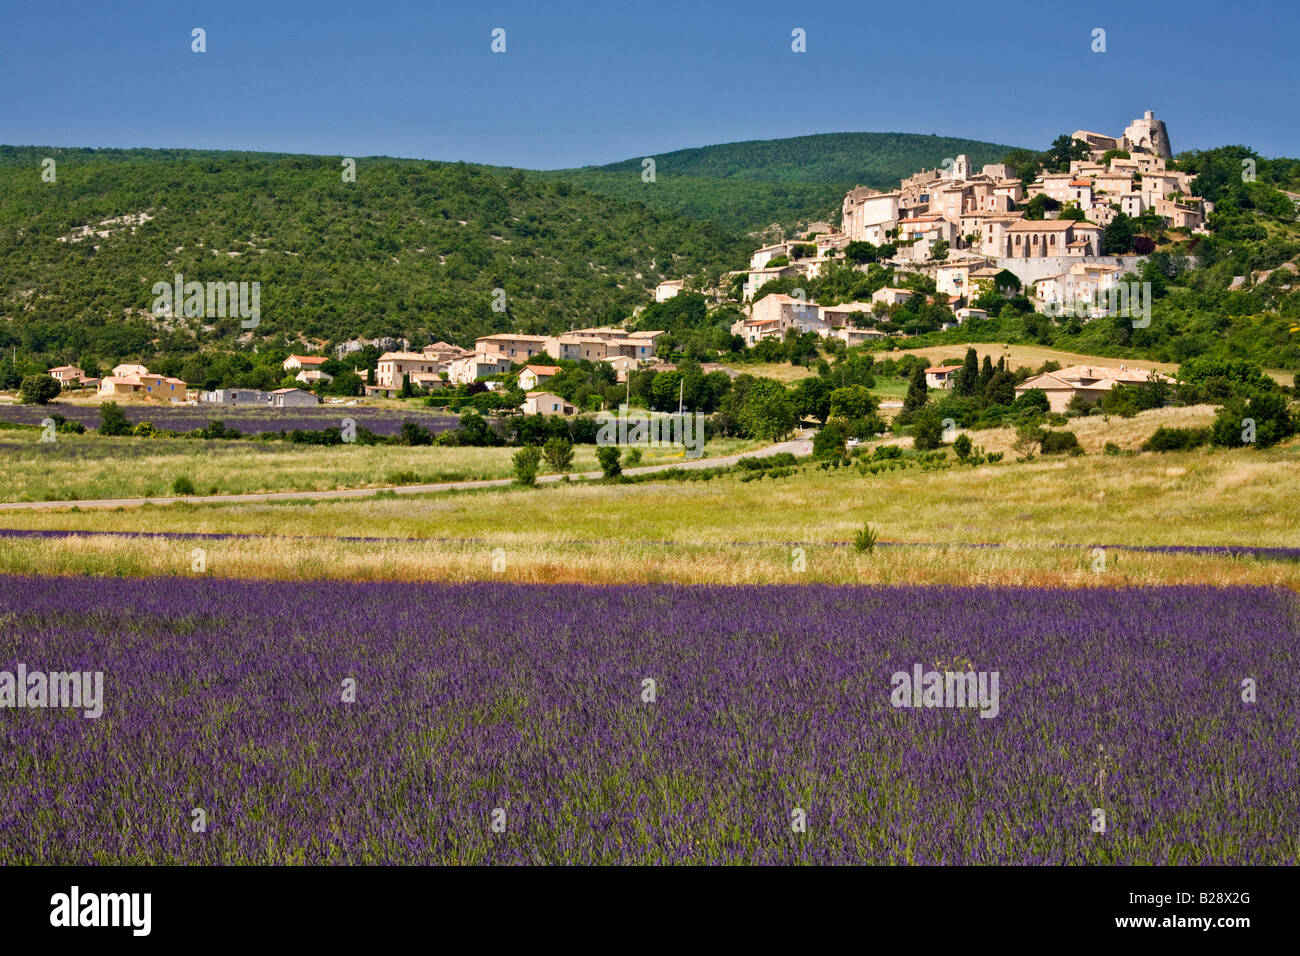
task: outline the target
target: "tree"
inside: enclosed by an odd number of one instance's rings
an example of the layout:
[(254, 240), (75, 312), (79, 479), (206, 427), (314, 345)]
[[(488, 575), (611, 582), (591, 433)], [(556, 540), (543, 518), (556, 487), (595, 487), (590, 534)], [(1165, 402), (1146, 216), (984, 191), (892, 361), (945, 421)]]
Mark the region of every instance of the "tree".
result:
[(1047, 157), (1047, 163), (1053, 167), (1058, 172), (1068, 172), (1072, 160), (1086, 159), (1090, 153), (1090, 148), (1086, 142), (1072, 138), (1069, 134), (1062, 134), (1054, 140)]
[(795, 424), (795, 413), (789, 390), (781, 383), (775, 380), (758, 378), (751, 383), (736, 414), (738, 424), (750, 437), (772, 440), (782, 438), (790, 432)]
[(130, 434), (132, 427), (124, 412), (116, 402), (105, 402), (100, 407), (100, 417), (101, 421), (99, 432), (101, 436), (122, 436)]
[(552, 470), (566, 475), (571, 469), (574, 458), (573, 443), (568, 439), (558, 436), (547, 440), (543, 448), (543, 455), (548, 465)]
[(351, 371), (344, 371), (338, 375), (329, 383), (325, 386), (324, 391), (328, 394), (338, 396), (356, 396), (362, 393), (364, 386), (362, 379), (355, 373)]
[(597, 447), (597, 458), (605, 478), (610, 479), (618, 477), (621, 473), (620, 453), (616, 444)]
[(1074, 432), (1069, 430), (1045, 430), (1040, 441), (1041, 450), (1044, 455), (1051, 454), (1063, 454), (1082, 455), (1083, 451)]
[(912, 424), (914, 444), (918, 450), (931, 450), (939, 448), (942, 444), (943, 420), (938, 410), (932, 406), (919, 410), (914, 417)]
[(1288, 408), (1286, 398), (1277, 391), (1258, 392), (1245, 401), (1240, 397), (1233, 398), (1220, 410), (1211, 430), (1211, 440), (1216, 446), (1241, 447), (1250, 443), (1260, 447), (1269, 447), (1296, 432), (1296, 423)]
[(999, 405), (1010, 406), (1015, 399), (1014, 391), (1016, 384), (1015, 375), (1004, 368), (999, 368), (994, 374), (984, 392), (981, 402), (984, 407)]
[(427, 446), (433, 444), (433, 437), (430, 430), (413, 421), (406, 421), (401, 424), (398, 439), (398, 444), (406, 446)]
[(876, 399), (866, 387), (858, 384), (832, 390), (829, 396), (829, 418), (834, 419), (853, 420), (866, 417), (876, 411), (878, 404)]
[(512, 461), (515, 480), (518, 484), (525, 486), (534, 486), (538, 469), (542, 454), (541, 449), (534, 445), (527, 445), (515, 453), (512, 457)]
[(7, 358), (0, 361), (0, 389), (6, 390), (20, 387), (21, 382), (23, 377), (10, 359)]
[(880, 256), (879, 250), (873, 244), (863, 241), (851, 241), (846, 245), (844, 252), (846, 259), (855, 264), (859, 265), (877, 261)]
[(818, 430), (813, 439), (813, 456), (818, 459), (833, 459), (845, 457), (847, 431), (841, 422), (835, 421)]
[(795, 412), (801, 418), (812, 418), (825, 425), (830, 413), (832, 386), (828, 379), (818, 376), (801, 379), (795, 386), (793, 397)]
[(1132, 219), (1123, 213), (1118, 213), (1107, 226), (1104, 233), (1102, 245), (1102, 250), (1105, 255), (1124, 255), (1131, 251), (1133, 246), (1134, 228)]
[(904, 399), (902, 412), (914, 412), (924, 406), (928, 399), (928, 388), (926, 382), (925, 369), (923, 365), (918, 365), (914, 370), (909, 382), (908, 390)]
[(949, 242), (945, 240), (939, 240), (932, 246), (930, 258), (936, 261), (942, 261), (948, 258), (950, 246)]
[(20, 394), (23, 403), (30, 404), (45, 405), (58, 396), (62, 390), (59, 381), (47, 374), (25, 376), (21, 381)]
[(1039, 449), (1045, 435), (1046, 431), (1035, 424), (1030, 423), (1019, 426), (1017, 430), (1017, 439), (1013, 444), (1013, 448), (1024, 460), (1031, 460)]
[(976, 350), (971, 346), (965, 355), (962, 369), (957, 373), (954, 385), (954, 392), (959, 395), (970, 397), (976, 395), (979, 390), (980, 374), (979, 360)]
[(479, 447), (499, 445), (500, 440), (497, 434), (482, 416), (473, 410), (467, 410), (461, 416), (459, 426), (456, 430), (454, 442), (462, 445)]
[(972, 442), (968, 435), (963, 433), (957, 436), (953, 444), (955, 454), (959, 460), (964, 461), (970, 456), (972, 449)]

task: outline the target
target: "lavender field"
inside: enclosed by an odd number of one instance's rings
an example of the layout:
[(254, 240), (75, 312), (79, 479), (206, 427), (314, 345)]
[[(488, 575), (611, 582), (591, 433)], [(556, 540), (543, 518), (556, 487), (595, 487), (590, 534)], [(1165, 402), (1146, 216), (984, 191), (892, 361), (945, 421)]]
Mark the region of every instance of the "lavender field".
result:
[[(1295, 595), (1282, 590), (1193, 588), (1044, 590), (968, 588), (563, 586), (247, 582), (219, 579), (0, 578), (0, 670), (103, 671), (103, 716), (53, 709), (0, 709), (0, 863), (611, 863), (1296, 863), (1300, 804), (1299, 616)], [(997, 716), (970, 709), (893, 707), (890, 676), (914, 667), (999, 672)], [(1257, 701), (1242, 701), (1245, 678), (1256, 681)], [(1105, 810), (1106, 831), (1092, 832), (1096, 809)], [(194, 830), (195, 809), (202, 808), (207, 829)]]
[[(219, 420), (247, 435), (296, 430), (317, 430), (339, 426), (343, 419), (349, 418), (378, 435), (391, 436), (399, 433), (403, 422), (413, 421), (435, 433), (455, 428), (458, 417), (426, 409), (402, 409), (365, 406), (325, 406), (278, 409), (256, 406), (181, 405), (138, 405), (124, 404), (122, 408), (128, 420), (135, 424), (146, 421), (161, 429), (184, 432), (204, 427), (211, 420)], [(45, 406), (23, 405), (0, 405), (0, 421), (34, 425), (53, 414), (62, 415), (66, 420), (80, 422), (89, 429), (97, 429), (101, 421), (98, 406), (55, 404)]]

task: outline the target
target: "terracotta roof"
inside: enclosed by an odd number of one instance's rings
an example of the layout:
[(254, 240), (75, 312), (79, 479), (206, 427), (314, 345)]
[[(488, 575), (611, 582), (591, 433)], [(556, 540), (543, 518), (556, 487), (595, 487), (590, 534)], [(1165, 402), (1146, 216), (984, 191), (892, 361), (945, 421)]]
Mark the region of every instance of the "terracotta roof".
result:
[(534, 372), (534, 374), (552, 376), (558, 374), (560, 368), (556, 366), (530, 365), (525, 366), (525, 369)]

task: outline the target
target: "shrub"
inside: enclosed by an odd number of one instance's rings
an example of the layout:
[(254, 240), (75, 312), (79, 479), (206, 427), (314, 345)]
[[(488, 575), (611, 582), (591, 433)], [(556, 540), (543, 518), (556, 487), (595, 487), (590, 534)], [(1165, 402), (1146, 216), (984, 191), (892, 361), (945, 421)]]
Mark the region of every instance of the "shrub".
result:
[(972, 444), (970, 438), (965, 434), (961, 434), (955, 440), (953, 444), (954, 451), (958, 459), (963, 461), (967, 460), (971, 453), (972, 449)]
[(100, 415), (101, 421), (99, 433), (104, 436), (125, 436), (131, 433), (132, 427), (124, 412), (116, 402), (107, 402), (100, 406)]
[(131, 428), (130, 433), (133, 437), (143, 437), (148, 438), (155, 437), (158, 431), (152, 423), (145, 421), (136, 424)]
[(1047, 432), (1033, 424), (1021, 425), (1017, 430), (1017, 438), (1013, 445), (1014, 450), (1018, 452), (1023, 460), (1032, 460), (1034, 454), (1040, 447)]
[(1187, 450), (1206, 444), (1210, 436), (1210, 428), (1181, 428), (1160, 426), (1141, 446), (1142, 451), (1155, 451), (1159, 452)]
[(862, 529), (857, 532), (854, 542), (854, 546), (857, 551), (869, 553), (873, 551), (878, 539), (878, 533), (869, 523), (864, 525)]
[(424, 427), (413, 421), (404, 421), (400, 428), (398, 444), (406, 446), (428, 446), (433, 444), (433, 437), (429, 429)]
[(1040, 443), (1042, 454), (1060, 454), (1067, 453), (1073, 455), (1083, 455), (1083, 449), (1079, 444), (1077, 436), (1073, 431), (1063, 430), (1059, 431), (1044, 431)]
[(27, 375), (21, 380), (20, 389), (20, 395), (23, 402), (27, 404), (45, 405), (61, 393), (61, 384), (49, 374)]
[(638, 448), (629, 448), (624, 456), (623, 463), (623, 467), (634, 467), (640, 464), (642, 459), (642, 451)]
[(597, 458), (605, 478), (615, 478), (621, 474), (620, 453), (617, 446), (600, 446), (597, 450)]
[(1276, 391), (1255, 393), (1244, 403), (1240, 397), (1232, 399), (1219, 411), (1210, 433), (1210, 439), (1216, 446), (1239, 447), (1252, 443), (1262, 447), (1267, 447), (1295, 433), (1296, 424), (1289, 410), (1286, 398)]
[(1107, 442), (1104, 448), (1104, 454), (1108, 456), (1117, 456), (1122, 454), (1122, 450), (1115, 442)]
[(542, 450), (533, 444), (522, 448), (512, 456), (512, 460), (515, 479), (518, 484), (525, 486), (534, 486), (542, 454)]
[(812, 449), (814, 457), (818, 459), (838, 459), (844, 456), (847, 433), (843, 424), (839, 422), (832, 422), (820, 429), (814, 436)]
[(192, 495), (196, 494), (196, 489), (191, 479), (186, 476), (182, 475), (176, 477), (171, 484), (171, 492), (175, 495)]
[(919, 450), (931, 450), (939, 448), (942, 443), (943, 421), (938, 411), (930, 406), (918, 411), (914, 416), (912, 429), (915, 447)]
[(194, 434), (199, 438), (213, 440), (232, 440), (241, 437), (241, 433), (236, 429), (226, 427), (223, 420), (212, 419), (202, 429), (198, 429)]
[(566, 438), (556, 436), (547, 440), (543, 447), (543, 456), (551, 469), (560, 473), (567, 474), (572, 466), (574, 457), (573, 443)]

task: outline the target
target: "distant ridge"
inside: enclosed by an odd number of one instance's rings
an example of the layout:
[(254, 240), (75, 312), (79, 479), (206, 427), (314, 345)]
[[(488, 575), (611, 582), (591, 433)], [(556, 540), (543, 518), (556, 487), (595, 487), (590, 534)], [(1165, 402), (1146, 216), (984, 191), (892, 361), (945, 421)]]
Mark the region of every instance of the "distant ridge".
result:
[(599, 194), (644, 203), (651, 208), (697, 219), (709, 219), (730, 230), (751, 231), (776, 223), (786, 226), (831, 214), (845, 191), (857, 185), (887, 188), (919, 169), (941, 166), (944, 159), (966, 154), (976, 166), (1000, 160), (1015, 147), (977, 140), (912, 133), (828, 133), (782, 139), (754, 140), (683, 149), (649, 156), (655, 161), (655, 182), (642, 181), (643, 157), (631, 158), (610, 164), (544, 172), (537, 175), (563, 179)]

